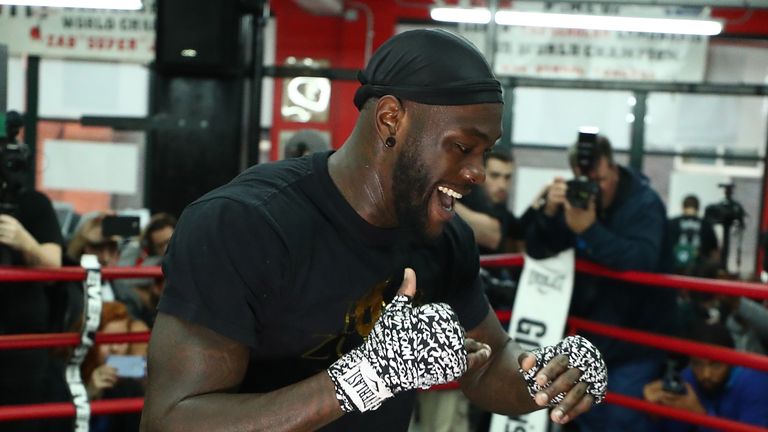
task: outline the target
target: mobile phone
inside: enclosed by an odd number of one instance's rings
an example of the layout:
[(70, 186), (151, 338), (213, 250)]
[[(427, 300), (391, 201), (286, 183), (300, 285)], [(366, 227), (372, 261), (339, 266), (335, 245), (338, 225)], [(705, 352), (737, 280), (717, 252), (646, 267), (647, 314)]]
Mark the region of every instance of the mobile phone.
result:
[(143, 378), (146, 373), (146, 359), (144, 356), (132, 355), (111, 355), (107, 357), (106, 364), (116, 369), (118, 377), (131, 378)]
[(102, 224), (102, 228), (103, 236), (108, 238), (113, 236), (128, 237), (138, 236), (140, 233), (140, 218), (137, 216), (119, 216), (109, 215), (104, 217)]

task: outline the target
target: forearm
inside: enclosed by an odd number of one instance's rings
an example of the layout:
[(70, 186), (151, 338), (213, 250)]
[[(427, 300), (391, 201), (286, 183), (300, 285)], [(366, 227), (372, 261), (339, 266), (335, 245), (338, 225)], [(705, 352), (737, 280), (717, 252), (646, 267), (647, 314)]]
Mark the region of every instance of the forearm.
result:
[(62, 251), (60, 245), (53, 243), (46, 243), (40, 244), (35, 239), (30, 236), (28, 240), (24, 245), (21, 251), (25, 262), (28, 267), (45, 268), (57, 268), (62, 266)]
[(490, 249), (496, 249), (499, 247), (502, 237), (500, 221), (486, 214), (474, 211), (459, 203), (455, 204), (457, 214), (469, 224), (473, 231), (475, 236), (476, 242), (480, 245)]
[(518, 370), (518, 358), (524, 352), (514, 341), (510, 340), (500, 351), (494, 352), (489, 362), (481, 368), (468, 372), (461, 380), (461, 387), (466, 396), (476, 405), (485, 410), (505, 415), (517, 415), (534, 411), (542, 408), (536, 404), (528, 392), (526, 384)]
[(317, 429), (340, 417), (343, 413), (336, 398), (334, 386), (326, 372), (322, 372), (305, 380), (269, 393), (257, 394), (242, 394), (212, 393), (186, 397), (163, 408), (153, 405), (155, 401), (151, 392), (147, 395), (147, 407), (142, 418), (141, 430), (145, 432), (154, 431), (306, 431)]

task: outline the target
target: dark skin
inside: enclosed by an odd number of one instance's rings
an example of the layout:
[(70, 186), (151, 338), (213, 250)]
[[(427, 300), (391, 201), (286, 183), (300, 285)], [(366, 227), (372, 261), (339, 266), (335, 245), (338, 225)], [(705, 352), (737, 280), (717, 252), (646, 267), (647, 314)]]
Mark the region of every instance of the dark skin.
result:
[[(273, 392), (261, 394), (235, 394), (248, 367), (249, 355), (248, 347), (200, 326), (160, 312), (155, 324), (149, 350), (149, 380), (141, 426), (141, 431), (258, 431), (299, 431), (316, 429), (344, 415), (336, 398), (332, 382), (325, 372)], [(400, 101), (389, 95), (366, 104), (350, 138), (329, 160), (329, 171), (337, 187), (360, 216), (375, 226), (390, 227), (398, 225), (392, 194), (392, 170), (399, 154), (409, 145), (417, 145), (434, 188), (427, 189), (426, 230), (429, 235), (438, 235), (444, 225), (434, 208), (437, 185), (448, 185), (457, 192), (466, 193), (471, 184), (484, 181), (483, 154), (500, 137), (501, 104), (484, 104), (454, 107), (435, 107)], [(574, 385), (580, 374), (577, 369), (567, 369), (567, 358), (556, 357), (538, 373), (539, 384), (554, 381), (547, 391), (531, 398), (517, 369), (522, 366), (526, 371), (535, 365), (534, 357), (524, 352), (508, 337), (490, 307), (484, 322), (466, 333), (469, 370), (460, 380), (463, 391), (477, 405), (502, 414), (515, 415), (541, 409), (553, 395), (567, 391), (567, 398), (551, 413), (554, 421), (565, 422), (588, 410), (592, 403), (584, 383)], [(416, 289), (416, 274), (407, 271), (399, 293), (413, 295)], [(384, 146), (384, 139), (393, 135), (398, 143), (392, 148)]]

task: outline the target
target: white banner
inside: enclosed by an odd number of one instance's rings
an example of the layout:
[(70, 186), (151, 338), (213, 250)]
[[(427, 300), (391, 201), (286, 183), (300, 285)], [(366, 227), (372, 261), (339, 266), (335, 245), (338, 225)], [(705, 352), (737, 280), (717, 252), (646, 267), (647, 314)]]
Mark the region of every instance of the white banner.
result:
[(17, 6), (0, 6), (0, 44), (8, 45), (11, 55), (38, 55), (44, 57), (73, 58), (91, 60), (105, 60), (147, 63), (154, 59), (155, 41), (155, 6), (153, 0), (144, 0), (144, 9), (137, 11), (127, 11)]
[(512, 75), (545, 78), (699, 82), (703, 81), (706, 63), (707, 38), (703, 36), (560, 29), (553, 29), (526, 27), (500, 27), (498, 34), (498, 42), (495, 60), (495, 71), (499, 76)]
[[(573, 249), (568, 249), (553, 257), (542, 260), (535, 260), (526, 255), (524, 266), (517, 291), (509, 329), (509, 336), (524, 349), (529, 350), (543, 346), (554, 345), (562, 339), (568, 314), (573, 287), (575, 258)], [(549, 421), (547, 409), (523, 416), (511, 417), (495, 414), (492, 419), (490, 432), (545, 432)]]
[[(495, 60), (495, 72), (499, 75), (531, 76), (541, 78), (702, 82), (705, 73), (708, 38), (703, 36), (549, 28), (499, 26)], [(709, 17), (710, 9), (698, 7), (656, 7), (608, 4), (592, 4), (515, 1), (513, 9), (522, 11), (638, 17), (703, 19)]]

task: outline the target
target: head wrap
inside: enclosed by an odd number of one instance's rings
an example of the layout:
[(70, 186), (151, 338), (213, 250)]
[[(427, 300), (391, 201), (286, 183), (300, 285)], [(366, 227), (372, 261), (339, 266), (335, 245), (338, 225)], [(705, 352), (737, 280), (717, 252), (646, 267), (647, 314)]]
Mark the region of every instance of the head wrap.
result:
[(383, 44), (372, 57), (364, 71), (358, 72), (358, 79), (362, 85), (355, 94), (354, 102), (359, 110), (369, 98), (390, 95), (428, 105), (464, 105), (484, 103), (503, 103), (500, 83), (496, 80), (488, 63), (483, 56), (471, 42), (464, 38), (444, 30), (432, 29), (409, 31), (396, 35)]

